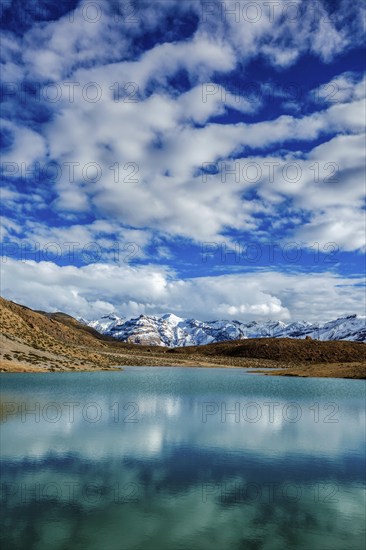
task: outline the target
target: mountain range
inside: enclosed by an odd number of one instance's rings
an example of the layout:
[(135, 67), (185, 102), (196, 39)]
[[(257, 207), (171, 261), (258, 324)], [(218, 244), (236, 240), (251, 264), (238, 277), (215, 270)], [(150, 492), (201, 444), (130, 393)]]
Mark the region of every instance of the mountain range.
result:
[(113, 337), (120, 341), (138, 344), (168, 347), (181, 347), (217, 343), (226, 341), (268, 337), (275, 338), (290, 338), (303, 339), (307, 337), (317, 340), (325, 341), (332, 340), (344, 340), (362, 342), (366, 342), (366, 316), (350, 315), (320, 324), (303, 321), (299, 322), (285, 323), (281, 321), (251, 322), (230, 321), (226, 320), (204, 321), (193, 319), (185, 319), (172, 314), (167, 314), (159, 316), (145, 315), (129, 319), (119, 317), (114, 313), (110, 313), (89, 321), (79, 318), (79, 321), (105, 335)]
[[(245, 323), (219, 322), (203, 323), (196, 321), (186, 321), (170, 315), (158, 317), (141, 316), (137, 319), (121, 320), (114, 316), (105, 316), (99, 320), (99, 330), (112, 331), (112, 327), (116, 328), (115, 334), (133, 338), (141, 344), (126, 342), (104, 334), (64, 313), (35, 310), (0, 297), (0, 372), (43, 372), (95, 370), (121, 370), (121, 366), (144, 366), (215, 367), (246, 368), (267, 374), (313, 377), (366, 378), (366, 347), (362, 341), (319, 341), (315, 339), (289, 338), (248, 338), (244, 331)], [(333, 335), (346, 336), (351, 331), (354, 337), (361, 337), (361, 331), (357, 329), (362, 320), (354, 315), (336, 323)], [(201, 342), (208, 338), (224, 338), (237, 335), (241, 338), (202, 345), (190, 346), (182, 345), (195, 339)], [(121, 334), (121, 326), (129, 326), (129, 336)], [(279, 325), (274, 324), (264, 324), (276, 332)], [(259, 324), (248, 323), (247, 329), (254, 330)], [(177, 347), (168, 347), (175, 339), (181, 344)], [(235, 332), (241, 324), (242, 332)], [(150, 345), (140, 345), (149, 341)], [(162, 336), (166, 339), (162, 345)]]

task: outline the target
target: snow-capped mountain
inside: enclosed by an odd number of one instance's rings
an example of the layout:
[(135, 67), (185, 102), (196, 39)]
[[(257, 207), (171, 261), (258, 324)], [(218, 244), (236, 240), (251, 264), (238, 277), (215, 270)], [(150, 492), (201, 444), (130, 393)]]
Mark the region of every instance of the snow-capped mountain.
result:
[(114, 337), (119, 340), (132, 343), (172, 347), (180, 347), (192, 345), (201, 345), (229, 340), (263, 337), (280, 337), (303, 338), (309, 336), (314, 339), (325, 340), (348, 340), (366, 342), (366, 316), (351, 315), (321, 324), (316, 324), (308, 322), (294, 322), (289, 324), (279, 321), (256, 322), (256, 321), (245, 323), (237, 321), (201, 321), (194, 319), (184, 319), (172, 314), (167, 314), (160, 316), (141, 315), (137, 318), (128, 319), (118, 317), (114, 312), (92, 321), (80, 320), (100, 333)]

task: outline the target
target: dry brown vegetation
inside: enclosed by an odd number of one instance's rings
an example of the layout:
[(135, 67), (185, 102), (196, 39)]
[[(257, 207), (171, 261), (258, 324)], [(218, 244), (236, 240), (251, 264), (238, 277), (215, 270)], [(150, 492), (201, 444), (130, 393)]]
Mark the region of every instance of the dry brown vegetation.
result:
[(123, 343), (102, 335), (71, 317), (63, 313), (47, 313), (31, 309), (0, 298), (0, 325), (1, 331), (0, 370), (4, 372), (33, 372), (91, 370), (110, 369), (117, 366), (132, 365), (203, 367), (249, 367), (262, 370), (275, 367), (280, 370), (270, 373), (278, 375), (366, 378), (366, 347), (364, 343), (348, 342), (320, 342), (312, 340), (277, 339), (252, 339), (199, 346), (172, 349)]
[(366, 361), (366, 346), (362, 343), (358, 342), (338, 341), (320, 341), (309, 339), (300, 340), (288, 338), (258, 338), (236, 341), (230, 341), (206, 345), (207, 346), (194, 346), (170, 350), (171, 353), (179, 353), (202, 354), (210, 356), (220, 356), (265, 359), (278, 361), (319, 363), (340, 362)]

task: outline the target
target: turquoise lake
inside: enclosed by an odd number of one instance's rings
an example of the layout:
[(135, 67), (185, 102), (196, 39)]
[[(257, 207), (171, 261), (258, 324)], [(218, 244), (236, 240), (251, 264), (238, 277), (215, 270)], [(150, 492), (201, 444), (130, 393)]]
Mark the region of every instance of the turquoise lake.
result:
[(8, 550), (307, 550), (362, 550), (365, 545), (365, 382), (358, 380), (285, 378), (249, 374), (243, 369), (221, 369), (149, 367), (127, 367), (121, 372), (20, 374), (1, 374), (1, 505), (2, 548)]

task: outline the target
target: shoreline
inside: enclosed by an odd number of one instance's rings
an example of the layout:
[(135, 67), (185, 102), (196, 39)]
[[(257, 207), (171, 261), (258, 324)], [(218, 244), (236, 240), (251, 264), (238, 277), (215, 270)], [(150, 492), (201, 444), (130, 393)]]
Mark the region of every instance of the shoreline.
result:
[[(276, 365), (274, 360), (271, 365), (265, 364), (260, 365), (238, 364), (234, 365), (222, 364), (212, 361), (201, 361), (193, 362), (186, 359), (179, 363), (173, 364), (145, 364), (135, 365), (131, 364), (107, 366), (73, 365), (58, 368), (54, 367), (50, 368), (45, 366), (37, 366), (30, 364), (12, 361), (6, 361), (2, 360), (0, 363), (0, 373), (10, 374), (19, 373), (30, 373), (34, 374), (57, 373), (106, 372), (123, 372), (125, 367), (132, 367), (137, 368), (142, 367), (157, 368), (155, 367), (174, 368), (206, 368), (247, 369), (248, 374), (255, 374), (267, 376), (277, 376), (307, 378), (330, 378), (343, 379), (366, 380), (366, 363), (362, 362), (344, 363), (304, 364), (300, 365)], [(257, 364), (261, 360), (255, 360)]]

